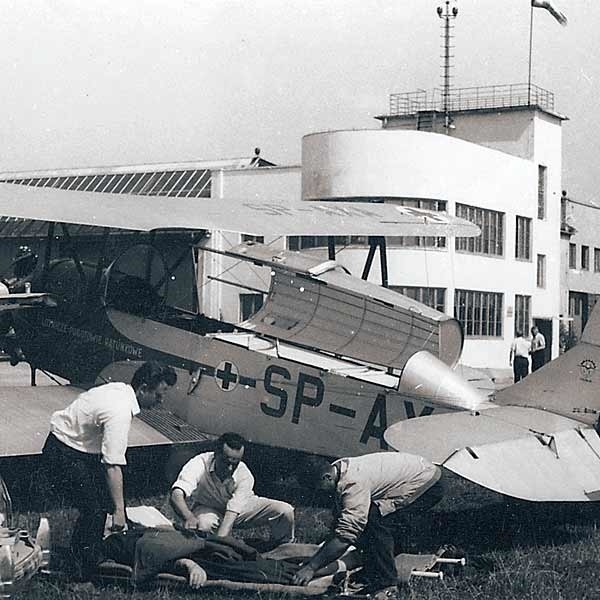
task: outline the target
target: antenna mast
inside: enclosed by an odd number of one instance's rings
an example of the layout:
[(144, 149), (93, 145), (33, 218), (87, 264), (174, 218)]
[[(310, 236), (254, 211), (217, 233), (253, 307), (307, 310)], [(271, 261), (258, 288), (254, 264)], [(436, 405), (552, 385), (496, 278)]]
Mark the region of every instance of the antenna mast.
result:
[(453, 67), (450, 60), (455, 57), (451, 54), (451, 50), (455, 47), (451, 45), (451, 40), (455, 37), (450, 33), (454, 27), (451, 22), (458, 16), (458, 9), (455, 5), (450, 10), (450, 0), (445, 0), (445, 9), (441, 6), (437, 6), (437, 14), (443, 21), (442, 30), (443, 28), (443, 59), (444, 57), (442, 80), (442, 105), (445, 117), (444, 126), (447, 134), (449, 132), (451, 121), (450, 110), (449, 106), (451, 83), (451, 70)]

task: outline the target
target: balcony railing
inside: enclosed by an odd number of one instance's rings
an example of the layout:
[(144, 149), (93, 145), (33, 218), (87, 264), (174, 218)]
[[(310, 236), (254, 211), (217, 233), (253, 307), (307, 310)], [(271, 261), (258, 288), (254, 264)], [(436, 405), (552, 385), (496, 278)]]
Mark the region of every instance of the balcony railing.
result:
[(390, 95), (390, 116), (400, 116), (411, 115), (421, 111), (435, 111), (444, 112), (446, 109), (451, 112), (482, 109), (509, 108), (524, 106), (537, 106), (544, 110), (554, 111), (554, 94), (536, 85), (520, 84), (486, 86), (451, 89), (446, 98), (442, 89), (436, 88), (430, 93), (424, 90)]

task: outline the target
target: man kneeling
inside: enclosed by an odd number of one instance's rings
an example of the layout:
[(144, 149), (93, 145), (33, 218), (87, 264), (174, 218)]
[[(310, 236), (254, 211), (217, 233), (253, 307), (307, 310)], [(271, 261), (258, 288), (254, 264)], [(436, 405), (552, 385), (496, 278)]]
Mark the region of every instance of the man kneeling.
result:
[(294, 509), (289, 503), (256, 496), (253, 491), (254, 477), (246, 465), (242, 462), (245, 446), (245, 439), (236, 433), (225, 433), (218, 439), (216, 451), (199, 454), (185, 464), (171, 489), (170, 502), (185, 528), (198, 530), (222, 536), (230, 535), (233, 527), (254, 527), (266, 524), (270, 526), (272, 539), (276, 544), (292, 541), (294, 537)]
[(335, 499), (334, 523), (331, 534), (325, 543), (297, 573), (293, 582), (301, 586), (307, 584), (319, 568), (337, 559), (353, 544), (363, 552), (363, 573), (370, 591), (377, 592), (374, 598), (391, 598), (395, 596), (398, 577), (395, 562), (393, 529), (399, 519), (419, 511), (430, 508), (442, 499), (441, 469), (420, 456), (396, 452), (382, 452), (351, 458), (343, 458), (330, 464), (326, 459), (315, 457), (308, 458), (303, 475), (305, 483), (315, 488), (334, 493)]

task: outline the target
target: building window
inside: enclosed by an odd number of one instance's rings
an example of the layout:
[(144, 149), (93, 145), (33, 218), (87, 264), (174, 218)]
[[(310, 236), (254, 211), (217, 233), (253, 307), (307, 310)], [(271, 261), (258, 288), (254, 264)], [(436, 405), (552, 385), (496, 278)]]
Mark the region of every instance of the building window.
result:
[(594, 248), (594, 272), (596, 273), (600, 272), (600, 248)]
[(581, 269), (584, 270), (589, 270), (589, 246), (582, 245), (581, 250)]
[[(446, 238), (431, 236), (386, 236), (386, 245), (393, 247), (413, 247), (446, 248)], [(299, 250), (328, 247), (328, 236), (289, 236), (288, 241), (288, 250)], [(447, 211), (447, 202), (442, 200), (416, 199), (398, 199), (394, 198), (392, 203), (404, 206), (435, 211)], [(368, 236), (334, 236), (335, 246), (340, 249), (350, 246), (368, 246)]]
[(529, 331), (531, 300), (531, 296), (521, 295), (515, 295), (515, 311), (514, 328), (515, 336), (518, 331), (525, 336), (527, 336)]
[(247, 242), (254, 242), (263, 244), (264, 242), (264, 236), (258, 236), (246, 234), (241, 234), (241, 241), (242, 243)]
[(531, 260), (531, 226), (532, 220), (529, 218), (520, 216), (516, 216), (515, 250), (515, 258), (521, 260)]
[(257, 293), (243, 293), (239, 295), (240, 317), (240, 321), (245, 321), (255, 314), (263, 305), (263, 294)]
[(474, 223), (480, 227), (481, 231), (481, 236), (467, 238), (461, 237), (457, 237), (455, 243), (456, 251), (493, 256), (503, 256), (504, 230), (504, 213), (457, 203), (456, 206), (456, 216), (463, 218)]
[(538, 167), (538, 211), (537, 215), (538, 219), (543, 220), (546, 216), (547, 172), (547, 167), (540, 165)]
[(537, 288), (546, 288), (546, 256), (538, 253), (537, 258)]
[(466, 336), (497, 337), (502, 337), (503, 294), (483, 291), (463, 290), (456, 289), (455, 294), (455, 305), (454, 309), (455, 317), (461, 322)]
[(576, 260), (577, 256), (576, 248), (576, 244), (570, 242), (569, 247), (569, 268), (571, 269), (575, 269), (577, 268), (577, 264)]
[(440, 312), (445, 312), (445, 288), (420, 287), (408, 286), (390, 286), (390, 288), (397, 292), (420, 302)]

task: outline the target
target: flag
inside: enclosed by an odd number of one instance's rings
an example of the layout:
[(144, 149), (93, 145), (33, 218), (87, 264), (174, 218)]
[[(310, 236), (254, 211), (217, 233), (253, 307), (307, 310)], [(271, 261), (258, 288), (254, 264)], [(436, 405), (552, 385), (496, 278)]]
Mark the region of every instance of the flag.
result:
[(562, 26), (567, 26), (567, 18), (563, 12), (558, 9), (552, 1), (548, 0), (531, 0), (531, 7), (543, 8), (547, 10)]

